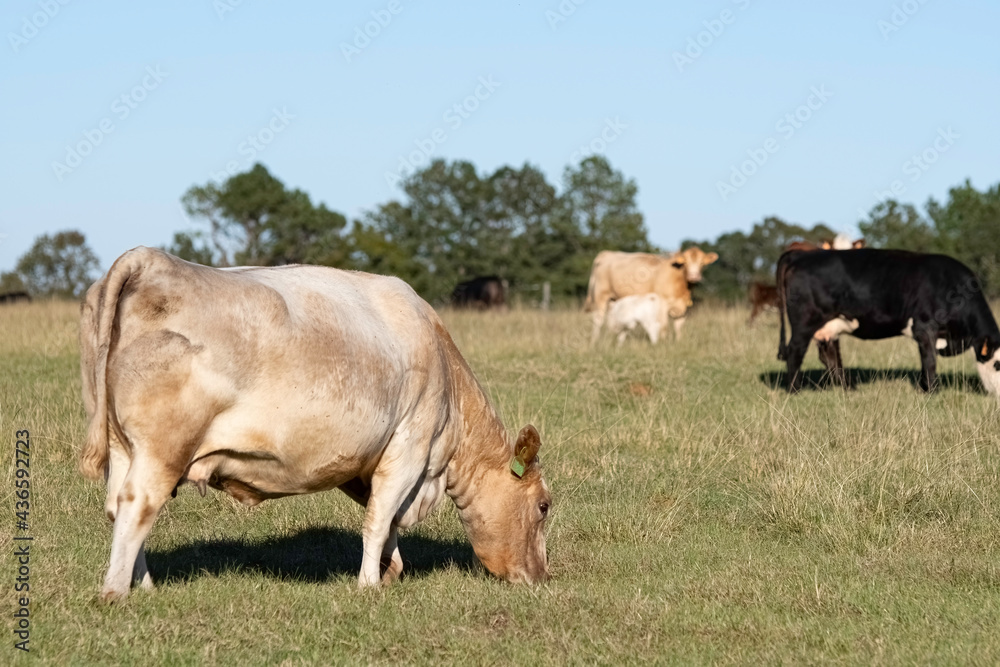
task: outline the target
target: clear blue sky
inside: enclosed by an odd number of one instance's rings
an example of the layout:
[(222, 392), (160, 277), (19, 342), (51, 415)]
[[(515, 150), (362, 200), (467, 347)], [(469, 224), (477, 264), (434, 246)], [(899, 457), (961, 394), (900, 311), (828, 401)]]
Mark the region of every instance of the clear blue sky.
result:
[[(39, 233), (75, 228), (83, 231), (105, 267), (130, 246), (167, 244), (174, 232), (198, 226), (184, 216), (178, 200), (190, 185), (203, 184), (234, 161), (241, 170), (251, 165), (250, 135), (260, 137), (257, 156), (279, 179), (352, 218), (400, 194), (384, 177), (422, 142), (437, 157), (472, 160), (482, 171), (529, 162), (540, 167), (556, 185), (581, 146), (598, 149), (639, 186), (639, 203), (654, 243), (669, 248), (684, 238), (713, 238), (724, 230), (747, 229), (766, 215), (853, 232), (858, 220), (896, 180), (903, 189), (898, 199), (920, 204), (968, 178), (980, 189), (999, 182), (1000, 2), (924, 0), (613, 2), (604, 0), (492, 3), (368, 0), (352, 3), (199, 0), (177, 3), (10, 0), (2, 5), (3, 158), (0, 162), (0, 269), (10, 269)], [(374, 16), (392, 19), (357, 53), (343, 54)], [(483, 86), (466, 119), (446, 112), (476, 91), (481, 77), (499, 84), (491, 92)], [(743, 182), (731, 172), (753, 154), (768, 159)], [(67, 149), (81, 143), (94, 148), (67, 172)], [(704, 45), (688, 63), (676, 60), (698, 37)], [(609, 119), (618, 125), (604, 145), (599, 140)], [(742, 184), (722, 197), (718, 183)], [(933, 164), (909, 162), (926, 151)], [(798, 128), (782, 118), (799, 112)]]

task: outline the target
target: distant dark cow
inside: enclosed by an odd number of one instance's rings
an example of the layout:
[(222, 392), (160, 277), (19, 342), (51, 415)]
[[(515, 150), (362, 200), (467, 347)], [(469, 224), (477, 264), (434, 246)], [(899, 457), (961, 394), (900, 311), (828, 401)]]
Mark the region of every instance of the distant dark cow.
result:
[[(778, 266), (779, 307), (781, 324), (778, 358), (786, 361), (790, 392), (801, 387), (800, 366), (811, 339), (828, 345), (820, 350), (823, 363), (830, 369), (835, 380), (847, 386), (836, 341), (841, 334), (848, 334), (861, 339), (882, 339), (900, 335), (911, 337), (917, 342), (921, 358), (920, 387), (929, 392), (936, 387), (936, 355), (953, 356), (974, 348), (981, 381), (988, 392), (1000, 395), (1000, 332), (975, 276), (966, 266), (951, 257), (894, 250), (863, 249), (838, 252), (787, 252), (780, 258)], [(792, 332), (786, 346), (784, 317), (786, 311)]]
[(765, 310), (778, 308), (778, 292), (776, 286), (755, 281), (750, 284), (748, 291), (748, 298), (752, 307), (751, 313), (748, 320), (747, 325), (751, 326), (758, 315)]
[(477, 277), (471, 280), (460, 283), (456, 286), (452, 294), (451, 302), (454, 307), (484, 310), (492, 308), (502, 308), (505, 304), (505, 290), (503, 281), (498, 276), (488, 276), (486, 277)]
[(24, 291), (18, 291), (16, 292), (11, 292), (0, 294), (0, 304), (25, 303), (31, 302), (31, 298), (30, 294)]

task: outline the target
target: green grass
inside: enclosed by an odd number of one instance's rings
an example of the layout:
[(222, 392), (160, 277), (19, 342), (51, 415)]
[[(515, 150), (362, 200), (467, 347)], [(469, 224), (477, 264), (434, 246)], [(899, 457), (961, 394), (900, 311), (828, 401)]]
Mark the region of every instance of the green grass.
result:
[[(450, 502), (400, 540), (408, 576), (386, 591), (358, 592), (361, 509), (339, 492), (271, 501), (249, 512), (215, 491), (204, 498), (184, 487), (160, 516), (146, 545), (157, 591), (135, 591), (124, 605), (108, 607), (95, 602), (110, 553), (111, 529), (103, 514), (103, 487), (83, 480), (75, 467), (86, 424), (80, 397), (75, 304), (34, 304), (0, 309), (0, 428), (7, 453), (0, 502), (13, 526), (14, 430), (30, 428), (33, 444), (32, 656), (14, 650), (8, 611), (0, 663), (228, 664), (453, 663), (461, 664), (674, 663), (996, 664), (1000, 659), (1000, 410), (995, 399), (980, 393), (971, 355), (938, 362), (946, 386), (930, 397), (915, 389), (918, 354), (912, 341), (843, 342), (844, 361), (855, 370), (856, 389), (810, 388), (791, 398), (780, 386), (776, 317), (764, 317), (747, 330), (745, 310), (695, 308), (682, 339), (653, 346), (637, 338), (616, 350), (607, 334), (595, 351), (586, 349), (590, 322), (582, 312), (445, 313), (446, 323), (512, 431), (531, 421), (543, 435), (541, 458), (554, 501), (548, 539), (552, 582), (538, 588), (516, 587), (491, 578), (477, 565)], [(0, 530), (2, 609), (14, 609), (12, 529)], [(805, 368), (820, 368), (812, 350)]]

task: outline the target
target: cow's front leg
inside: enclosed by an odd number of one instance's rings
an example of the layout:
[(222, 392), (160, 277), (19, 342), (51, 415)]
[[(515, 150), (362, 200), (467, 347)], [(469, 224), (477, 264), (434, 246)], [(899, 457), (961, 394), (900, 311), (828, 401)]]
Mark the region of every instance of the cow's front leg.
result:
[(921, 373), (919, 381), (919, 385), (922, 390), (926, 392), (931, 392), (935, 391), (937, 387), (936, 370), (936, 336), (926, 332), (919, 332), (914, 331), (914, 337), (917, 341), (921, 359)]
[(390, 529), (390, 534), (382, 550), (382, 556), (380, 560), (380, 566), (382, 570), (381, 583), (384, 587), (397, 580), (401, 574), (403, 567), (401, 556), (398, 547), (398, 528), (394, 523)]
[[(390, 553), (388, 575), (398, 563), (398, 570), (402, 570), (402, 561), (398, 554), (395, 519), (403, 514), (413, 499), (414, 492), (424, 472), (425, 467), (422, 460), (411, 461), (406, 458), (406, 446), (399, 448), (405, 453), (398, 458), (392, 457), (388, 451), (384, 455), (372, 479), (370, 496), (362, 530), (363, 556), (358, 585), (363, 588), (377, 586), (383, 582), (381, 567), (383, 556)], [(383, 583), (391, 583), (398, 575), (398, 571), (395, 576), (391, 576)], [(414, 454), (420, 448), (416, 446), (407, 453)]]
[(673, 319), (673, 326), (675, 334), (675, 340), (679, 341), (681, 338), (681, 331), (686, 320), (686, 315), (685, 317), (681, 317)]
[(651, 344), (655, 345), (658, 341), (660, 333), (660, 326), (657, 322), (653, 324), (650, 324), (645, 327), (647, 334), (650, 338)]
[(847, 390), (847, 383), (846, 374), (842, 364), (839, 346), (839, 340), (825, 341), (821, 341), (817, 340), (817, 346), (820, 359), (824, 366), (826, 367), (832, 381)]

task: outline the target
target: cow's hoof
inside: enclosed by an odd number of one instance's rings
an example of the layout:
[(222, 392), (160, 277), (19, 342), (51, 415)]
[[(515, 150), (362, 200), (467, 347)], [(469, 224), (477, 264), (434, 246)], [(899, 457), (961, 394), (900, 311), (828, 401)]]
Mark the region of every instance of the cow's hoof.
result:
[(99, 598), (100, 602), (110, 605), (123, 603), (127, 599), (128, 593), (127, 591), (106, 590), (101, 592)]
[(397, 567), (391, 566), (386, 569), (382, 576), (380, 583), (382, 587), (387, 587), (397, 581), (401, 575), (402, 571), (402, 566)]

